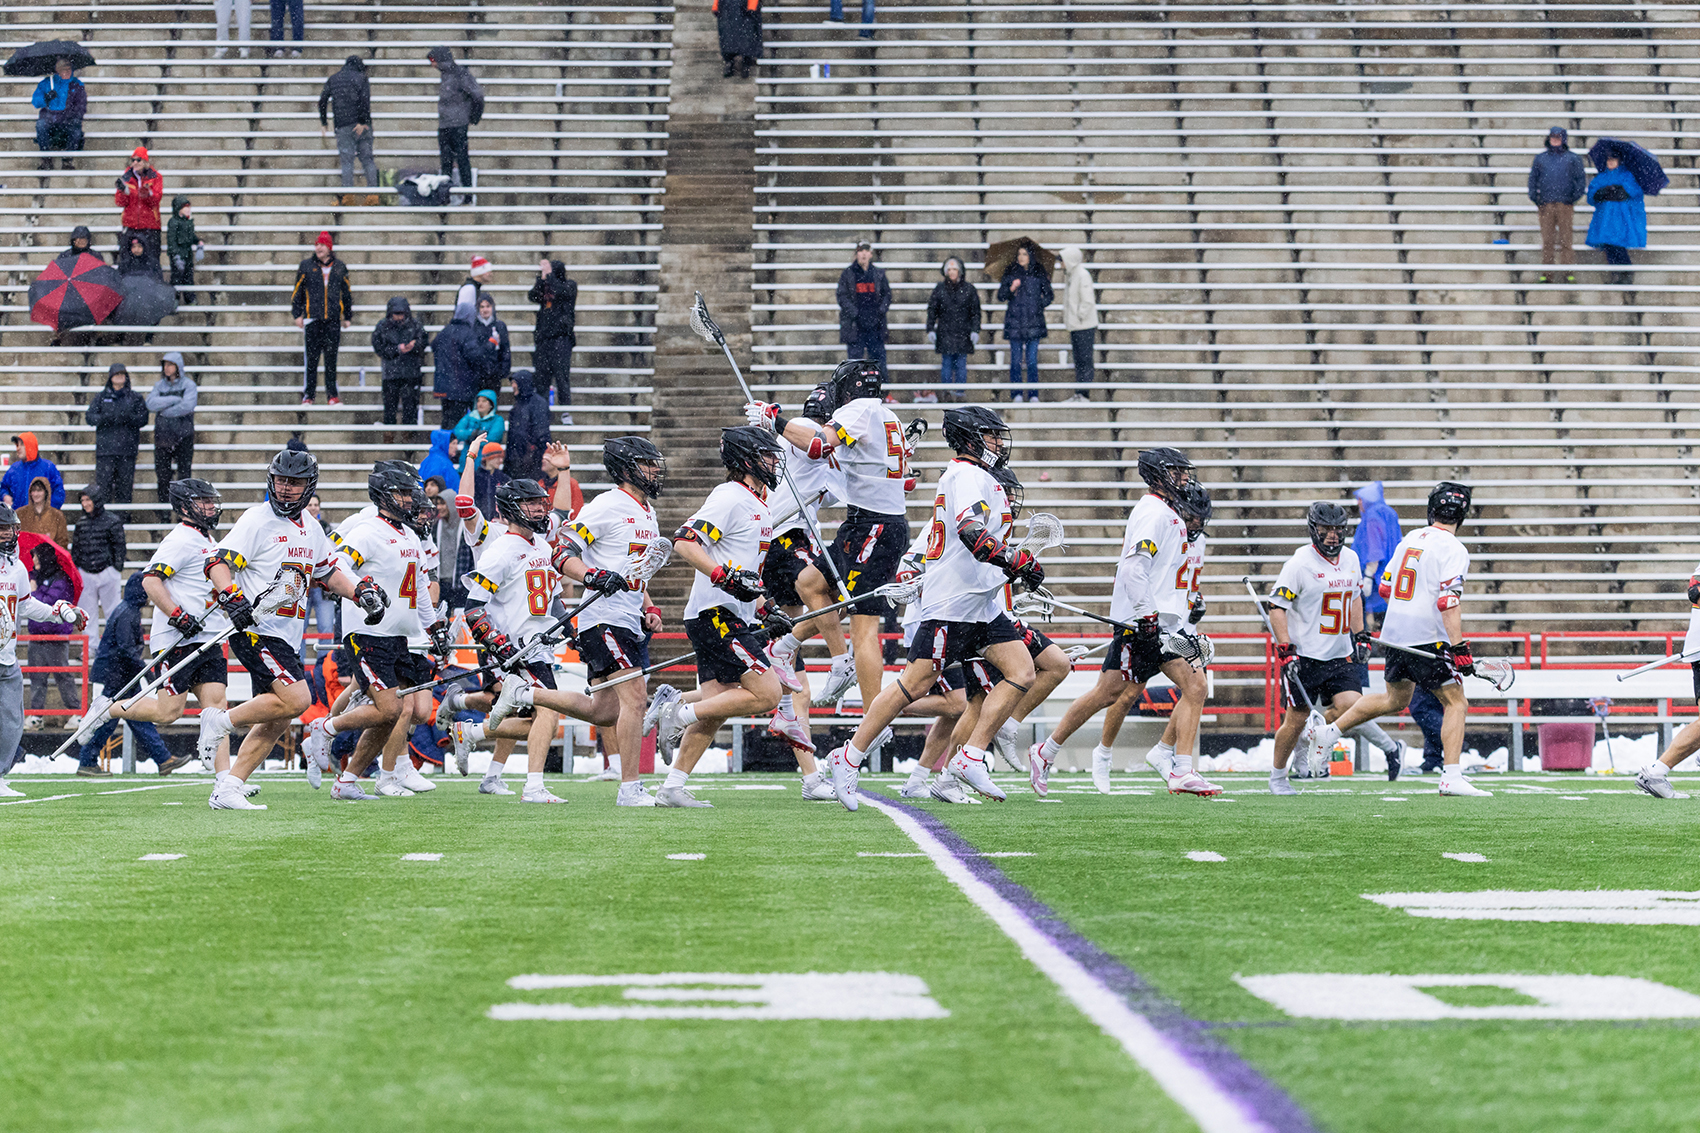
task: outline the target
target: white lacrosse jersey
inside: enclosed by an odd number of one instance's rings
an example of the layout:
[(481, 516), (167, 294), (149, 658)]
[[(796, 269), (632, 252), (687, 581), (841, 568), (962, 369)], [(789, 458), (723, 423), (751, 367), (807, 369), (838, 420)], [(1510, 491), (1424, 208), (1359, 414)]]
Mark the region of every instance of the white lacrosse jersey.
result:
[(336, 552), (355, 580), (368, 576), (390, 600), (379, 622), (368, 626), (365, 611), (352, 599), (341, 598), (341, 626), (345, 636), (353, 634), (376, 637), (423, 637), (423, 608), (429, 606), (429, 582), (425, 574), (424, 556), (417, 533), (409, 525), (392, 522), (374, 511), (339, 527), (339, 545)]
[(1458, 537), (1436, 526), (1427, 526), (1413, 532), (1400, 541), (1383, 573), (1382, 584), (1391, 588), (1380, 637), (1393, 644), (1422, 645), (1450, 640), (1438, 605), (1443, 594), (1460, 595), (1467, 575), (1470, 556)]
[(474, 570), (463, 577), (470, 601), (485, 597), (491, 620), (497, 630), (505, 634), (517, 645), (530, 641), (554, 624), (548, 613), (558, 585), (558, 575), (552, 565), (552, 550), (546, 539), (523, 529), (503, 528), (501, 533), (489, 540)]
[[(807, 530), (811, 523), (818, 529), (821, 508), (841, 505), (845, 500), (847, 491), (844, 473), (830, 456), (815, 460), (809, 458), (807, 454), (788, 444), (784, 447), (781, 475), (795, 487), (803, 503), (808, 522), (798, 516), (781, 522), (784, 531), (795, 529)], [(770, 500), (778, 505), (775, 511), (793, 505), (790, 500), (790, 487), (783, 487), (770, 494)], [(819, 554), (823, 548), (815, 547)]]
[(959, 457), (950, 462), (940, 479), (935, 496), (932, 520), (927, 534), (925, 584), (919, 604), (921, 620), (987, 623), (1006, 610), (1002, 592), (1009, 579), (1001, 568), (975, 559), (958, 534), (958, 524), (965, 517), (976, 517), (995, 538), (1008, 542), (1015, 521), (1005, 491), (994, 476), (977, 461)]
[[(1689, 626), (1682, 650), (1685, 654), (1700, 649), (1700, 606), (1691, 606), (1691, 613)], [(1696, 565), (1694, 576), (1700, 576), (1700, 565)]]
[[(213, 586), (207, 575), (207, 565), (217, 552), (218, 544), (212, 537), (185, 523), (179, 523), (163, 537), (144, 571), (160, 577), (173, 600), (187, 613), (202, 620), (202, 631), (192, 639), (191, 644), (205, 643), (230, 626), (228, 619), (216, 604)], [(183, 641), (182, 634), (168, 622), (168, 613), (155, 606), (152, 618), (148, 644), (155, 654), (161, 654)]]
[(1158, 587), (1157, 607), (1162, 623), (1167, 624), (1171, 617), (1178, 617), (1184, 624), (1190, 612), (1190, 597), (1198, 589), (1207, 536), (1201, 533), (1198, 539), (1183, 542), (1177, 567), (1167, 583)]
[[(727, 481), (715, 487), (701, 507), (685, 524), (713, 558), (730, 569), (740, 568), (760, 574), (773, 534), (769, 503), (766, 495), (758, 495), (741, 481)], [(688, 620), (713, 607), (725, 607), (747, 622), (754, 619), (755, 603), (735, 600), (730, 594), (712, 585), (707, 576), (699, 571), (695, 575), (684, 615)]]
[[(631, 580), (632, 571), (646, 553), (650, 542), (659, 535), (658, 521), (652, 506), (639, 501), (623, 488), (615, 487), (588, 501), (575, 518), (566, 524), (561, 535), (568, 550), (589, 568), (610, 570)], [(581, 632), (599, 624), (619, 627), (642, 636), (643, 592), (630, 590), (599, 598), (576, 618)]]
[(1300, 657), (1322, 661), (1350, 657), (1353, 647), (1349, 614), (1353, 603), (1361, 596), (1361, 566), (1353, 549), (1343, 546), (1336, 561), (1331, 563), (1308, 542), (1295, 550), (1280, 572), (1268, 597), (1269, 605), (1287, 611), (1288, 636)]
[[(429, 536), (419, 536), (421, 556), (420, 591), (418, 596), (420, 629), (416, 634), (410, 635), (408, 644), (410, 652), (423, 653), (429, 650), (432, 644), (430, 637), (425, 631), (426, 627), (436, 621), (437, 615), (435, 605), (430, 598), (430, 585), (439, 580), (440, 566), (440, 551), (434, 538)], [(360, 619), (363, 625), (364, 617), (363, 612)]]
[(16, 638), (20, 619), (42, 621), (55, 621), (51, 606), (31, 596), (34, 589), (27, 569), (16, 557), (0, 555), (0, 603), (4, 603), (6, 616), (0, 619), (0, 666), (12, 666), (18, 664)]
[(905, 483), (909, 475), (907, 449), (902, 426), (893, 412), (878, 398), (858, 398), (839, 408), (822, 428), (837, 438), (837, 446), (830, 456), (844, 476), (844, 499), (853, 506), (883, 515), (902, 515), (906, 507)]
[[(251, 602), (272, 583), (286, 564), (303, 572), (309, 582), (326, 579), (336, 571), (330, 539), (319, 522), (304, 514), (293, 519), (278, 516), (267, 501), (248, 508), (219, 543), (220, 550), (227, 553), (235, 582)], [(251, 633), (278, 638), (300, 650), (308, 608), (304, 594), (302, 601), (266, 613), (256, 605)]]
[(1172, 631), (1185, 623), (1187, 609), (1183, 593), (1176, 618), (1174, 609), (1162, 604), (1177, 585), (1186, 554), (1187, 535), (1185, 523), (1166, 501), (1154, 493), (1148, 493), (1139, 500), (1131, 511), (1125, 530), (1112, 593), (1110, 618), (1130, 623), (1156, 612), (1163, 630)]

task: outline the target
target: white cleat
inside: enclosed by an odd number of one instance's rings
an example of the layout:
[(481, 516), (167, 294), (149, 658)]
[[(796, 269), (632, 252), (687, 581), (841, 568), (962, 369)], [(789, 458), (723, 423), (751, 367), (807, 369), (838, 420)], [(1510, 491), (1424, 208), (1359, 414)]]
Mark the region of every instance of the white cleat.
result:
[(321, 789), (322, 773), (330, 767), (329, 754), (330, 740), (324, 729), (325, 718), (319, 718), (309, 723), (302, 739), (302, 751), (306, 765), (306, 780), (313, 790)]
[(817, 750), (811, 733), (806, 723), (798, 717), (786, 721), (776, 714), (770, 722), (767, 729), (768, 734), (783, 739), (795, 750), (808, 752), (812, 755)]
[(806, 801), (821, 801), (826, 802), (837, 801), (837, 796), (831, 782), (818, 771), (803, 778), (801, 788), (802, 798)]
[(619, 807), (653, 807), (657, 805), (654, 796), (650, 794), (644, 784), (640, 781), (633, 781), (629, 783), (622, 783), (617, 792), (615, 805)]
[(940, 801), (953, 804), (975, 804), (979, 801), (969, 798), (963, 790), (961, 782), (947, 771), (941, 774), (928, 785), (928, 793), (934, 798)]
[(396, 776), (392, 774), (380, 774), (376, 790), (377, 795), (383, 797), (413, 797), (413, 792), (404, 787)]
[(398, 781), (402, 787), (415, 794), (430, 792), (436, 789), (436, 784), (423, 776), (411, 763), (410, 759), (405, 756), (398, 763)]
[(1276, 776), (1272, 774), (1268, 780), (1269, 791), (1272, 795), (1285, 796), (1294, 796), (1300, 793), (1291, 783), (1288, 776)]
[(768, 645), (766, 655), (770, 667), (779, 679), (783, 691), (787, 694), (803, 691), (803, 684), (795, 670), (795, 654), (783, 659), (775, 657), (773, 650), (776, 642)]
[(1311, 776), (1319, 778), (1324, 776), (1330, 756), (1335, 745), (1341, 737), (1341, 731), (1332, 723), (1324, 723), (1317, 726), (1311, 745), (1307, 748), (1302, 749), (1306, 754)]
[(1321, 716), (1314, 712), (1307, 715), (1306, 720), (1296, 741), (1294, 751), (1308, 752), (1314, 744), (1318, 725), (1322, 720)]
[(495, 795), (514, 795), (514, 791), (507, 787), (500, 777), (486, 777), (481, 782), (478, 789), (480, 794)]
[(1012, 770), (1019, 772), (1027, 772), (1027, 768), (1022, 767), (1017, 758), (1018, 748), (1018, 732), (1020, 724), (1011, 718), (1001, 725), (992, 741), (993, 749), (999, 759)]
[(870, 760), (881, 751), (886, 744), (894, 739), (894, 732), (889, 725), (884, 727), (869, 748), (866, 754)]
[(451, 724), (448, 732), (453, 752), (453, 757), (460, 774), (464, 776), (468, 774), (470, 756), (474, 743), (466, 735), (466, 729), (470, 726), (467, 722), (456, 721)]
[(209, 808), (214, 809), (253, 810), (266, 810), (267, 806), (263, 804), (254, 804), (249, 802), (242, 789), (240, 780), (220, 782), (214, 789), (209, 799)]
[(1491, 797), (1493, 792), (1478, 788), (1460, 774), (1452, 778), (1448, 778), (1443, 774), (1438, 786), (1438, 794), (1445, 796), (1472, 797)]
[(1223, 788), (1204, 779), (1196, 770), (1189, 769), (1166, 779), (1169, 793), (1174, 794), (1184, 793), (1208, 797), (1222, 794)]
[[(1653, 774), (1645, 769), (1637, 773), (1635, 783), (1640, 790), (1654, 797), (1667, 799), (1688, 798), (1685, 793), (1675, 791), (1669, 780), (1667, 772)], [(1663, 767), (1662, 763), (1658, 766)]]
[(678, 743), (686, 726), (677, 719), (683, 701), (675, 699), (662, 706), (658, 719), (656, 745), (657, 754), (671, 767), (675, 759)]
[(1107, 751), (1100, 746), (1095, 748), (1092, 755), (1091, 779), (1095, 788), (1102, 794), (1109, 794), (1111, 790), (1110, 776), (1112, 768), (1113, 752)]
[(1172, 751), (1164, 748), (1162, 744), (1152, 746), (1145, 756), (1145, 763), (1165, 781), (1174, 775), (1175, 771), (1174, 755)]
[(712, 808), (713, 804), (696, 798), (684, 787), (669, 787), (664, 785), (656, 792), (654, 805), (658, 807), (677, 808)]
[(931, 797), (931, 783), (929, 779), (924, 779), (918, 783), (911, 781), (907, 781), (899, 792), (900, 797), (911, 799)]
[(826, 707), (835, 706), (848, 690), (856, 684), (856, 673), (853, 655), (848, 651), (833, 659), (822, 689), (813, 697), (812, 704), (817, 707)]
[(441, 732), (447, 732), (453, 722), (454, 715), (463, 708), (463, 692), (458, 688), (451, 688), (446, 692), (437, 706), (433, 722), (436, 729)]
[(852, 766), (847, 759), (848, 744), (835, 748), (828, 758), (834, 791), (837, 798), (846, 809), (853, 812), (859, 808), (858, 786), (859, 780), (859, 766)]
[(199, 732), (197, 740), (197, 754), (204, 765), (211, 767), (220, 742), (234, 730), (229, 721), (229, 713), (225, 709), (211, 707), (202, 709), (199, 720)]
[(679, 700), (682, 695), (676, 687), (666, 684), (658, 687), (645, 711), (642, 724), (642, 734), (646, 735), (658, 726), (661, 711), (668, 703)]
[(522, 710), (533, 707), (533, 687), (521, 674), (511, 674), (502, 683), (502, 689), (485, 721), (487, 734), (503, 721)]
[(1035, 794), (1041, 797), (1048, 796), (1048, 776), (1052, 763), (1043, 756), (1044, 743), (1040, 741), (1030, 746), (1028, 750), (1028, 770), (1030, 785)]
[(529, 803), (564, 804), (569, 801), (555, 795), (546, 787), (528, 788), (523, 791), (520, 802)]
[(25, 793), (13, 788), (2, 778), (0, 778), (0, 797), (7, 797), (16, 798), (27, 797)]
[(966, 784), (982, 796), (999, 802), (1007, 800), (1007, 794), (992, 781), (984, 760), (969, 758), (962, 749), (949, 761), (948, 768), (952, 775)]
[(593, 782), (621, 781), (621, 770), (609, 764), (587, 780)]
[(335, 801), (375, 801), (379, 795), (368, 794), (358, 780), (352, 781), (344, 781), (339, 778), (333, 783), (331, 798)]
[(362, 706), (370, 705), (374, 703), (370, 696), (356, 684), (350, 691), (349, 698), (346, 704), (345, 711), (351, 711)]
[(91, 699), (87, 713), (76, 723), (73, 744), (80, 744), (104, 723), (111, 719), (110, 708), (114, 703), (114, 699), (103, 694)]
[(261, 784), (256, 782), (248, 781), (243, 783), (242, 792), (245, 798), (252, 798), (257, 796), (261, 790)]

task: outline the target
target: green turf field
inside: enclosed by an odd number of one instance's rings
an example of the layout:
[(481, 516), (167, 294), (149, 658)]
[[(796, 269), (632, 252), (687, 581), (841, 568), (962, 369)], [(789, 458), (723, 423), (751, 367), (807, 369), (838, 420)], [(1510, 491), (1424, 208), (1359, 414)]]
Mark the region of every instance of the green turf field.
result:
[[(15, 1130), (627, 1129), (660, 1130), (1182, 1130), (1196, 1125), (1160, 1085), (1057, 990), (933, 863), (917, 847), (885, 813), (801, 802), (789, 777), (718, 777), (701, 784), (715, 811), (616, 811), (610, 785), (561, 781), (569, 807), (533, 807), (475, 794), (475, 783), (450, 776), (430, 797), (338, 806), (295, 779), (266, 778), (267, 813), (210, 813), (198, 780), (124, 793), (133, 781), (15, 780), (30, 796), (76, 796), (0, 808), (8, 851), (0, 876), (6, 943), (0, 985), (0, 1125)], [(1235, 977), (1285, 973), (1558, 974), (1638, 976), (1696, 994), (1695, 927), (1429, 919), (1362, 899), (1365, 893), (1483, 890), (1699, 889), (1689, 836), (1700, 800), (1657, 803), (1613, 777), (1494, 779), (1492, 800), (1439, 800), (1428, 782), (1337, 781), (1298, 799), (1269, 798), (1256, 777), (1227, 776), (1223, 800), (1087, 792), (1084, 776), (1060, 776), (1049, 803), (1020, 790), (1003, 806), (923, 805), (983, 852), (1005, 873), (1221, 1038), (1328, 1130), (1692, 1129), (1700, 1126), (1700, 1094), (1690, 1085), (1700, 1023), (1507, 1021), (1339, 1022), (1294, 1018), (1235, 983)], [(494, 1019), (489, 1009), (514, 1002), (648, 1010), (679, 1005), (610, 987), (535, 990), (508, 985), (518, 975), (884, 972), (919, 978), (934, 1017), (883, 1019)], [(1460, 1006), (1521, 1001), (1504, 991), (1467, 987), (1442, 995)], [(1149, 791), (1150, 776), (1117, 783)]]

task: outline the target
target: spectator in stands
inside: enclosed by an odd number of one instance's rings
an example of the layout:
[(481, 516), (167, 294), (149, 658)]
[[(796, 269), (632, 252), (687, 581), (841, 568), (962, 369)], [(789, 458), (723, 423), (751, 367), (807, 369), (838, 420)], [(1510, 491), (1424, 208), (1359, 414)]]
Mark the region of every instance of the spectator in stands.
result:
[(148, 408), (142, 395), (131, 384), (124, 363), (111, 363), (105, 384), (90, 402), (84, 420), (95, 429), (95, 481), (107, 491), (111, 502), (127, 504), (132, 502), (135, 467), (139, 452), (139, 433), (148, 424)]
[(334, 243), (330, 231), (321, 231), (316, 240), (313, 254), (300, 262), (293, 289), (292, 312), (296, 326), (303, 329), (305, 337), (305, 367), (302, 405), (314, 405), (319, 359), (323, 357), (328, 404), (340, 405), (336, 373), (341, 331), (351, 325), (353, 303), (346, 264), (334, 256)]
[(179, 195), (172, 200), (173, 216), (167, 225), (166, 246), (171, 268), (171, 283), (176, 288), (179, 304), (194, 305), (194, 265), (204, 252), (204, 246), (197, 236), (192, 215), (192, 203), (187, 196)]
[(106, 510), (104, 490), (99, 484), (92, 484), (84, 488), (80, 496), (80, 511), (69, 547), (73, 562), (81, 577), (82, 593), (80, 604), (90, 614), (91, 621), (102, 622), (116, 610), (120, 594), (120, 573), (125, 565), (126, 543), (124, 524), (119, 516)]
[(886, 365), (887, 312), (891, 302), (891, 290), (884, 271), (873, 264), (873, 252), (870, 244), (863, 242), (857, 245), (852, 262), (842, 271), (835, 294), (840, 312), (840, 337), (850, 359), (871, 358), (878, 362), (884, 373)]
[(483, 295), (483, 289), (493, 281), (494, 271), (493, 265), (484, 255), (473, 255), (470, 261), (468, 276), (458, 288), (455, 303), (457, 308), (463, 304), (469, 305), (476, 313), (478, 303)]
[(739, 79), (749, 78), (750, 68), (763, 52), (763, 35), (760, 0), (712, 0), (711, 9), (717, 18), (719, 46), (723, 64), (723, 77), (732, 78), (735, 71)]
[(115, 266), (121, 276), (140, 275), (162, 280), (162, 275), (157, 254), (151, 255), (141, 236), (132, 234), (125, 246), (120, 249), (115, 261)]
[[(54, 73), (43, 78), (33, 92), (32, 104), (39, 112), (36, 127), (37, 148), (43, 152), (64, 151), (81, 151), (84, 146), (83, 120), (87, 111), (87, 91), (81, 80), (75, 77), (70, 59), (62, 57), (56, 60)], [(61, 169), (74, 169), (74, 158), (67, 156), (61, 159)], [(39, 168), (49, 169), (53, 163), (51, 157), (42, 157)]]
[[(418, 397), (422, 379), (423, 358), (429, 341), (423, 326), (412, 315), (409, 301), (403, 296), (393, 296), (387, 302), (385, 315), (374, 329), (371, 339), (372, 348), (381, 360), (382, 372), (383, 423), (387, 426), (397, 425), (412, 426), (418, 421)], [(384, 440), (385, 445), (394, 444), (394, 433), (386, 430)]]
[[(367, 187), (374, 190), (380, 184), (373, 153), (373, 130), (370, 103), (370, 84), (363, 61), (358, 55), (350, 55), (342, 68), (326, 79), (317, 102), (322, 136), (334, 125), (340, 165), (340, 185), (347, 190), (354, 186), (354, 167), (357, 157), (362, 167)], [(379, 196), (370, 192), (363, 201), (366, 206), (379, 205)], [(352, 206), (358, 202), (352, 193), (340, 197), (341, 205)], [(334, 123), (326, 114), (334, 102)]]
[[(121, 602), (106, 622), (89, 674), (91, 685), (114, 695), (144, 668), (142, 616), (151, 606), (144, 589), (144, 571), (136, 571), (123, 586)], [(125, 722), (109, 718), (85, 740), (78, 752), (78, 776), (107, 779), (111, 773), (99, 768), (98, 757), (112, 736)], [(137, 762), (152, 760), (158, 767), (169, 758), (169, 752), (155, 725), (144, 721), (133, 721), (128, 724), (138, 749)]]
[(418, 466), (421, 479), (427, 482), (433, 479), (440, 479), (443, 484), (458, 480), (459, 470), (456, 455), (450, 451), (454, 440), (452, 432), (447, 429), (436, 429), (430, 433), (430, 448), (425, 460)]
[[(998, 300), (1006, 303), (1004, 334), (1010, 348), (1010, 381), (1012, 385), (1011, 402), (1038, 402), (1038, 342), (1049, 334), (1043, 311), (1053, 300), (1054, 294), (1049, 278), (1042, 268), (1031, 244), (1024, 242), (1018, 247), (1015, 261), (1004, 272), (997, 295)], [(1032, 391), (1026, 394), (1018, 392), (1022, 379), (1023, 365)]]
[[(567, 277), (565, 263), (544, 256), (540, 258), (538, 278), (528, 292), (528, 300), (538, 306), (535, 320), (532, 357), (537, 383), (541, 390), (553, 390), (555, 406), (571, 406), (571, 357), (576, 344), (576, 303), (578, 292), (578, 283)], [(564, 416), (564, 424), (572, 424), (570, 413)]]
[[(1616, 154), (1606, 156), (1606, 170), (1598, 174), (1588, 188), (1586, 197), (1595, 210), (1586, 235), (1587, 245), (1603, 250), (1607, 264), (1624, 267), (1632, 263), (1627, 248), (1644, 248), (1647, 243), (1647, 226), (1643, 191), (1632, 174), (1621, 166)], [(1632, 282), (1632, 273), (1620, 271), (1612, 273), (1612, 284), (1626, 285)]]
[[(75, 631), (75, 623), (28, 620), (27, 632), (37, 638), (28, 644), (28, 666), (35, 668), (63, 668), (69, 665), (69, 638)], [(34, 569), (30, 573), (33, 587), (32, 597), (49, 605), (62, 601), (74, 602), (74, 588), (52, 548), (38, 543), (33, 552)], [(75, 713), (81, 706), (76, 674), (66, 671), (52, 673), (34, 672), (30, 674), (31, 710), (38, 713), (46, 707), (47, 688), (50, 681), (58, 686), (62, 707)], [(26, 727), (38, 729), (43, 726), (43, 718), (37, 714), (26, 721)], [(63, 718), (67, 724), (75, 726), (75, 716)]]
[(488, 335), (479, 335), (474, 328), (476, 309), (472, 303), (457, 304), (452, 319), (437, 335), (430, 345), (434, 360), (433, 395), (443, 399), (442, 428), (452, 429), (470, 408), (486, 377), (495, 372), (498, 344)]
[[(1528, 196), (1537, 207), (1542, 237), (1542, 263), (1549, 264), (1574, 264), (1573, 239), (1574, 204), (1583, 196), (1587, 173), (1582, 158), (1569, 150), (1567, 129), (1555, 125), (1549, 132), (1545, 150), (1533, 159), (1528, 178)], [(1549, 282), (1549, 275), (1543, 272), (1538, 278), (1541, 283)], [(1575, 282), (1574, 273), (1567, 273), (1565, 282)]]
[[(284, 40), (284, 19), (287, 12), (291, 26), (292, 38), (296, 46), (289, 50), (290, 57), (301, 58), (302, 51), (299, 45), (304, 41), (304, 0), (270, 0), (270, 40), (276, 44)], [(281, 58), (284, 54), (284, 48), (268, 48), (267, 57)]]
[(161, 236), (160, 208), (163, 197), (163, 176), (152, 166), (147, 148), (138, 145), (133, 151), (128, 168), (116, 181), (115, 201), (121, 208), (123, 230), (119, 245), (120, 249), (127, 248), (131, 237), (139, 235), (157, 262)]
[(216, 32), (215, 36), (219, 45), (214, 52), (214, 58), (224, 58), (227, 53), (226, 41), (233, 14), (238, 35), (240, 58), (248, 58), (250, 49), (247, 45), (251, 40), (251, 0), (214, 0)]
[(542, 479), (544, 453), (551, 442), (549, 405), (546, 397), (536, 390), (533, 370), (522, 369), (513, 371), (511, 377), (516, 400), (509, 411), (503, 467), (509, 476), (518, 479)]
[(451, 48), (437, 45), (428, 52), (427, 59), (440, 73), (438, 100), (438, 140), (441, 175), (451, 177), (458, 166), (461, 187), (472, 187), (472, 178), (468, 138), (469, 127), (480, 122), (484, 111), (485, 95), (480, 85), (467, 69), (455, 62)]
[(9, 507), (21, 508), (28, 497), (29, 485), (37, 478), (45, 478), (51, 489), (50, 501), (54, 507), (62, 507), (65, 496), (62, 478), (55, 464), (39, 454), (38, 441), (33, 431), (12, 435), (13, 453), (12, 460), (0, 482), (0, 502)]
[(498, 399), (494, 389), (483, 389), (478, 391), (471, 408), (454, 427), (453, 437), (468, 446), (474, 438), (481, 436), (490, 441), (502, 442), (507, 424), (497, 409)]
[(171, 350), (163, 354), (160, 378), (146, 398), (146, 407), (155, 413), (154, 430), (157, 499), (162, 506), (160, 522), (169, 524), (173, 521), (167, 504), (169, 484), (174, 481), (191, 477), (195, 442), (195, 411), (198, 401), (198, 387), (186, 374), (181, 353)]
[[(876, 11), (876, 0), (861, 0), (861, 10), (860, 14), (862, 29), (858, 34), (860, 38), (872, 38)], [(829, 22), (843, 22), (843, 0), (830, 0), (829, 17)]]
[(485, 336), (497, 348), (494, 368), (487, 376), (489, 385), (499, 388), (508, 382), (511, 371), (511, 341), (506, 323), (496, 317), (494, 299), (484, 294), (477, 300), (477, 325), (474, 329)]
[(69, 548), (70, 532), (63, 512), (51, 502), (52, 487), (46, 478), (38, 476), (30, 482), (27, 497), (27, 504), (17, 511), (21, 530), (48, 538), (60, 546)]
[(92, 237), (89, 228), (84, 225), (78, 225), (73, 228), (68, 246), (65, 252), (60, 253), (60, 257), (75, 257), (82, 254), (90, 254), (104, 261), (104, 256), (92, 248)]
[(1359, 560), (1364, 579), (1364, 609), (1366, 628), (1373, 630), (1379, 627), (1386, 610), (1386, 600), (1379, 595), (1380, 575), (1402, 537), (1398, 513), (1385, 503), (1382, 482), (1376, 481), (1355, 491), (1360, 520), (1353, 537), (1353, 549)]
[(1094, 355), (1099, 318), (1093, 278), (1085, 265), (1082, 251), (1077, 247), (1066, 247), (1059, 252), (1065, 280), (1064, 312), (1065, 328), (1069, 334), (1077, 388), (1070, 401), (1089, 401), (1091, 386), (1095, 380)]
[[(959, 402), (966, 400), (967, 356), (978, 348), (982, 323), (982, 312), (977, 290), (965, 277), (964, 262), (952, 255), (941, 266), (942, 280), (935, 285), (928, 302), (926, 329), (927, 338), (941, 358), (940, 381), (945, 398)], [(936, 396), (924, 392), (915, 398), (916, 402), (937, 400)]]

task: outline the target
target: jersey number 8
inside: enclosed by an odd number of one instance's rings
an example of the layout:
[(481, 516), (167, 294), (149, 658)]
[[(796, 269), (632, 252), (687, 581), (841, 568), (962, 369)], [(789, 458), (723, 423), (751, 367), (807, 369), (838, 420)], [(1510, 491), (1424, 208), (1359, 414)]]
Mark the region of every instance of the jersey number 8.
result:
[(543, 616), (548, 614), (552, 588), (551, 581), (552, 572), (544, 569), (532, 569), (525, 572), (525, 579), (529, 613), (534, 616)]

